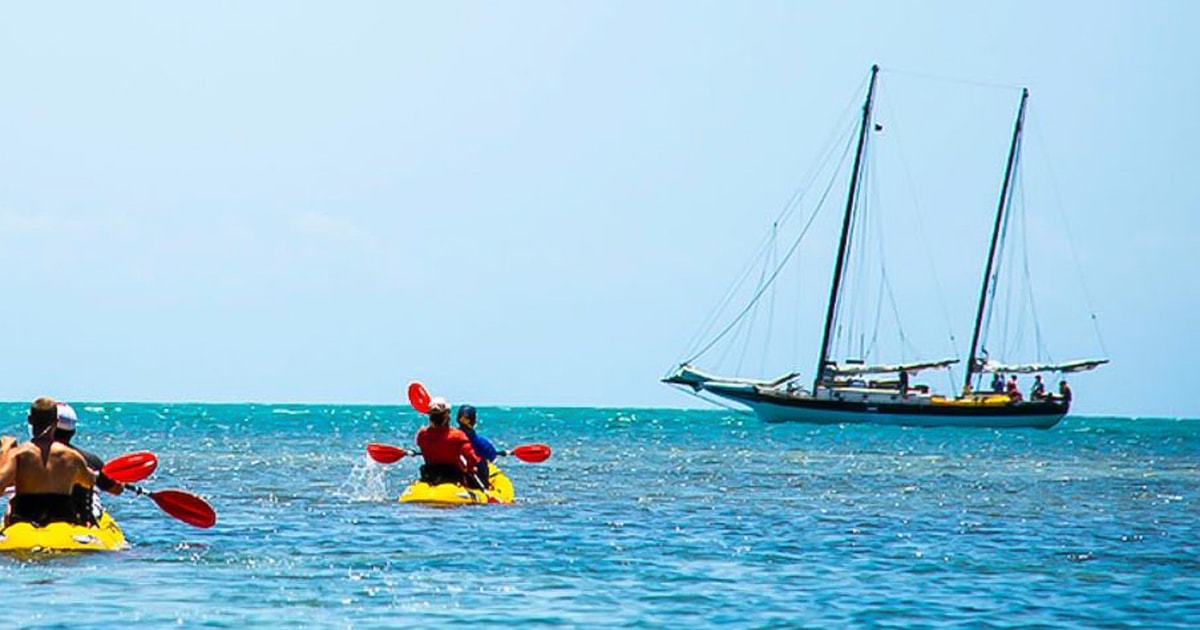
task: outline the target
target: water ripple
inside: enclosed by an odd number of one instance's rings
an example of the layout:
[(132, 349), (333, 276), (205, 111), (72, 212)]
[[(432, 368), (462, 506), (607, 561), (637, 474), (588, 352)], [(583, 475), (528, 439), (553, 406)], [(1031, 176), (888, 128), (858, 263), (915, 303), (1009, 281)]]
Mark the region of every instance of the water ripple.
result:
[[(362, 447), (373, 440), (407, 445), (421, 420), (405, 407), (373, 407), (91, 404), (81, 419), (81, 443), (105, 455), (146, 448), (160, 454), (161, 465), (150, 487), (184, 487), (209, 498), (221, 515), (215, 530), (195, 531), (164, 516), (148, 501), (126, 496), (106, 499), (135, 547), (125, 554), (0, 559), (9, 594), (5, 610), (10, 624), (109, 627), (119, 624), (290, 627), (452, 626), (464, 623), (655, 627), (667, 625), (836, 626), (990, 625), (1195, 627), (1200, 624), (1199, 423), (1179, 420), (1069, 419), (1051, 432), (767, 425), (723, 412), (580, 409), (482, 409), (483, 432), (505, 446), (537, 441), (554, 445), (555, 457), (540, 466), (503, 461), (518, 490), (516, 505), (443, 510), (401, 505), (394, 500), (417, 466), (408, 458), (386, 468), (365, 460)], [(11, 433), (24, 429), (23, 409), (6, 405), (0, 411)]]

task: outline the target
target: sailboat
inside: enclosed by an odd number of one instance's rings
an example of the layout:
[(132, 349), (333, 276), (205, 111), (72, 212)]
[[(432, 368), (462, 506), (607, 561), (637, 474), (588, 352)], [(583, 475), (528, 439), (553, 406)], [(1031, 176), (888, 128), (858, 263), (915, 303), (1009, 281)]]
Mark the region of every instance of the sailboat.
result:
[(803, 422), (828, 424), (861, 423), (914, 426), (951, 426), (1008, 428), (1051, 428), (1071, 410), (1070, 388), (1064, 388), (1061, 394), (1042, 394), (1026, 400), (1018, 392), (998, 386), (994, 377), (991, 391), (977, 391), (984, 375), (1081, 372), (1109, 362), (1105, 359), (1088, 359), (1054, 363), (1007, 364), (989, 358), (980, 341), (996, 279), (997, 250), (1008, 209), (1023, 134), (1028, 90), (1023, 88), (1013, 131), (978, 302), (962, 391), (956, 395), (940, 395), (924, 385), (912, 386), (909, 377), (925, 370), (941, 370), (958, 363), (958, 359), (870, 365), (861, 360), (836, 361), (832, 357), (834, 326), (848, 263), (847, 259), (869, 131), (872, 127), (879, 66), (873, 66), (857, 132), (857, 142), (826, 310), (817, 367), (810, 389), (799, 382), (799, 373), (793, 372), (772, 380), (721, 376), (704, 372), (687, 361), (677, 366), (661, 381), (748, 407), (766, 422)]

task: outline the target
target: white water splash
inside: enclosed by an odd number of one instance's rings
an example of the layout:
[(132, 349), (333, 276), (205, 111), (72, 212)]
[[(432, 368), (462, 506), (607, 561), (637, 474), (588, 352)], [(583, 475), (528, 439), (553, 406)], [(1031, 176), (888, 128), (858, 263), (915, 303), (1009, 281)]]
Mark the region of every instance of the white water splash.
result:
[(389, 500), (390, 496), (386, 486), (386, 467), (372, 461), (369, 457), (365, 457), (365, 461), (356, 465), (333, 495), (357, 502), (372, 502)]

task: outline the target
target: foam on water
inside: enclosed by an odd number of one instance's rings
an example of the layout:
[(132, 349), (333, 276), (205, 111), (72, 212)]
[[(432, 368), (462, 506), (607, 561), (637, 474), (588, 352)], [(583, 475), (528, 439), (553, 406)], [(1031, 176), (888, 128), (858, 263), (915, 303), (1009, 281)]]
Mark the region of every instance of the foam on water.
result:
[(386, 482), (386, 467), (373, 461), (369, 457), (365, 457), (365, 461), (355, 465), (350, 471), (340, 486), (333, 492), (333, 496), (360, 502), (376, 502), (389, 500)]

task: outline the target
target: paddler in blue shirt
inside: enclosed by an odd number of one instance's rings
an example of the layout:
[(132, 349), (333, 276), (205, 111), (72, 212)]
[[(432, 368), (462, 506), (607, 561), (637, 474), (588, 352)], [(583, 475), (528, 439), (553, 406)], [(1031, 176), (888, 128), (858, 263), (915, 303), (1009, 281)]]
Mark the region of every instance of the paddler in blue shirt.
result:
[(472, 448), (481, 459), (478, 469), (480, 479), (485, 483), (489, 483), (490, 479), (488, 463), (494, 461), (498, 455), (507, 455), (505, 451), (498, 451), (491, 442), (476, 432), (475, 427), (477, 423), (477, 409), (470, 405), (460, 405), (457, 414), (457, 420), (459, 427), (469, 438)]

